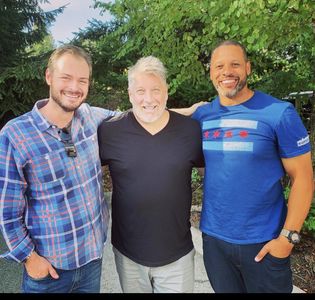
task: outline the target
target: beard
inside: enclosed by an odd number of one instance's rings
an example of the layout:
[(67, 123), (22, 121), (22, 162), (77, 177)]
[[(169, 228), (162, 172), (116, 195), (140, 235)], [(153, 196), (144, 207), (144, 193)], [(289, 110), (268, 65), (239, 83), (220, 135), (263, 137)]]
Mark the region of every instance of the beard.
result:
[(72, 104), (68, 104), (64, 101), (63, 101), (61, 96), (57, 93), (52, 90), (51, 93), (51, 97), (53, 101), (66, 112), (72, 112), (74, 111), (81, 106), (82, 103), (84, 103), (86, 98), (83, 98), (81, 102), (71, 105)]
[(240, 80), (237, 85), (233, 90), (224, 92), (218, 85), (216, 88), (219, 94), (221, 93), (223, 96), (231, 99), (235, 98), (240, 91), (246, 86), (247, 82), (247, 78), (243, 79), (245, 80)]
[(141, 108), (133, 107), (133, 109), (132, 110), (137, 120), (141, 122), (146, 124), (153, 123), (160, 119), (162, 116), (164, 111), (165, 110), (161, 111), (160, 110), (152, 114), (146, 114)]

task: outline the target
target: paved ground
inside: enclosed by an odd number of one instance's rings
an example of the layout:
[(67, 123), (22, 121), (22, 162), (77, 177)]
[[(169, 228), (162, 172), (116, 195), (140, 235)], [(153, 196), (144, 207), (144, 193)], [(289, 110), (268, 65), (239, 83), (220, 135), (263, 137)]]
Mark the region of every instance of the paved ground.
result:
[[(116, 271), (112, 250), (112, 246), (108, 243), (105, 247), (104, 255), (103, 268), (103, 276), (101, 288), (101, 293), (122, 293), (119, 283), (118, 275)], [(198, 230), (194, 228), (192, 228), (193, 237), (196, 250), (195, 261), (195, 280), (194, 293), (214, 293), (209, 283), (203, 263), (203, 259), (200, 252), (201, 246), (201, 237)]]
[[(101, 293), (122, 293), (119, 283), (118, 276), (115, 267), (114, 259), (111, 244), (109, 243), (110, 239), (110, 234), (104, 250), (103, 270), (101, 284)], [(209, 283), (203, 263), (201, 234), (199, 230), (192, 227), (192, 231), (193, 239), (196, 251), (195, 260), (195, 280), (194, 293), (214, 293)], [(15, 263), (8, 262), (0, 258), (0, 293), (19, 293), (20, 286), (21, 282), (22, 266)], [(3, 253), (6, 248), (2, 237), (0, 233), (0, 252)], [(301, 293), (303, 291), (294, 286), (294, 293)]]
[[(20, 285), (21, 285), (22, 267), (20, 264), (15, 263), (2, 259), (0, 259), (0, 293), (19, 293)], [(1, 232), (0, 235), (0, 252), (1, 254), (6, 251), (7, 248), (5, 244)]]
[[(101, 285), (101, 293), (122, 293), (119, 283), (118, 275), (116, 271), (112, 249), (112, 245), (107, 241), (104, 252), (103, 267)], [(22, 272), (22, 266), (16, 263), (12, 263), (2, 259), (0, 261), (0, 293), (19, 293), (20, 289)], [(194, 293), (209, 293), (213, 292), (208, 281), (204, 267), (203, 263), (202, 256), (200, 252), (196, 251), (195, 260), (195, 284)], [(0, 252), (2, 253), (6, 248), (2, 237), (0, 234)], [(110, 241), (110, 234), (107, 240)]]

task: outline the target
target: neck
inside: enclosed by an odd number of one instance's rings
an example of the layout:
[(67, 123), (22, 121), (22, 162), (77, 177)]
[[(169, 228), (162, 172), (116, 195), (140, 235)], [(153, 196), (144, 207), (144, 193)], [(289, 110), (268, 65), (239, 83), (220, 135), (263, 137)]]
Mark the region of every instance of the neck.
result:
[(67, 112), (62, 109), (58, 104), (56, 104), (54, 100), (50, 99), (46, 105), (39, 109), (39, 110), (46, 120), (55, 125), (59, 128), (63, 128), (67, 126), (71, 121), (73, 117), (74, 113), (75, 112)]
[(134, 113), (134, 115), (136, 119), (143, 128), (153, 135), (157, 133), (163, 129), (167, 124), (169, 120), (169, 112), (166, 110), (165, 110), (162, 115), (159, 119), (153, 122), (148, 122), (148, 123), (141, 121)]
[(219, 95), (221, 105), (226, 106), (231, 106), (238, 105), (247, 101), (254, 95), (254, 91), (251, 90), (246, 87), (241, 91), (233, 98), (229, 98), (223, 95)]

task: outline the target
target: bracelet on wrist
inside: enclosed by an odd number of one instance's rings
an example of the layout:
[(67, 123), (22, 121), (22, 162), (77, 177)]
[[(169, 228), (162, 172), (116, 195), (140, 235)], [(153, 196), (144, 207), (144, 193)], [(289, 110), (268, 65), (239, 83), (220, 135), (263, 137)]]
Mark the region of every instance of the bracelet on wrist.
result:
[(30, 258), (34, 251), (34, 248), (25, 259), (24, 262), (25, 262)]

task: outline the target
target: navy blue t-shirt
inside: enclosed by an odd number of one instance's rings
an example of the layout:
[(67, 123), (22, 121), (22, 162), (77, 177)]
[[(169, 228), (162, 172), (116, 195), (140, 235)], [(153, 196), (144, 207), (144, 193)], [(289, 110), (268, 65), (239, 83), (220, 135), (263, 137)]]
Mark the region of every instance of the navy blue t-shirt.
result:
[(210, 103), (198, 108), (192, 117), (200, 122), (203, 135), (203, 149), (206, 165), (204, 183), (204, 196), (200, 227), (201, 231), (207, 234), (232, 243), (243, 244), (257, 243), (266, 241), (277, 237), (285, 219), (287, 210), (280, 179), (285, 173), (280, 159), (294, 157), (310, 151), (309, 136), (299, 116), (291, 103), (278, 100), (269, 95), (256, 91), (251, 99), (239, 105), (231, 106), (222, 106), (217, 98)]

